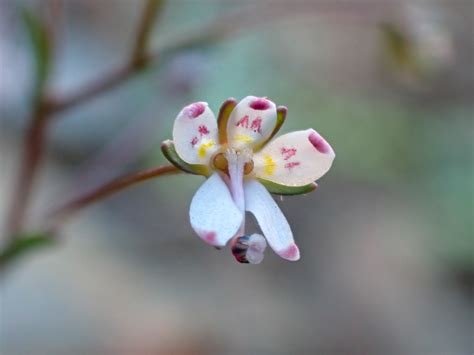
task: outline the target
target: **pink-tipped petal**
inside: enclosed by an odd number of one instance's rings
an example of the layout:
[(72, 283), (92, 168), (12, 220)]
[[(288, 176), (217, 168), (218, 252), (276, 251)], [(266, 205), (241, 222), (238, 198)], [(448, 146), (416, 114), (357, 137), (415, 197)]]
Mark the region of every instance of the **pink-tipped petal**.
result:
[(227, 123), (227, 139), (231, 147), (238, 149), (247, 148), (253, 148), (258, 146), (270, 137), (277, 123), (277, 109), (275, 104), (267, 98), (263, 98), (252, 96), (247, 96), (239, 102), (232, 112)]
[(281, 257), (288, 260), (295, 261), (300, 259), (300, 254), (299, 249), (296, 244), (289, 245), (286, 249), (278, 251), (277, 252)]
[(218, 135), (217, 122), (213, 113), (205, 102), (196, 102), (183, 108), (175, 120), (173, 131), (173, 140), (176, 151), (182, 160), (190, 164), (202, 164), (207, 165), (212, 154), (219, 148), (218, 141)]
[(217, 247), (225, 246), (228, 241), (235, 235), (240, 227), (243, 220), (243, 214), (237, 207), (234, 202), (227, 186), (218, 173), (214, 173), (197, 191), (192, 200), (190, 207), (190, 221), (193, 228), (202, 240), (211, 245)]
[(291, 229), (285, 217), (271, 196), (262, 184), (255, 180), (247, 180), (244, 187), (245, 192), (246, 210), (252, 213), (255, 217), (262, 231), (270, 246), (278, 255), (287, 260), (294, 261), (298, 260), (300, 256), (299, 251), (295, 243)]
[(312, 129), (309, 130), (292, 132), (281, 136), (272, 141), (259, 152), (254, 155), (254, 170), (257, 177), (274, 182), (278, 184), (289, 186), (303, 186), (311, 183), (323, 176), (330, 168), (335, 157), (334, 151), (327, 141), (318, 133)]

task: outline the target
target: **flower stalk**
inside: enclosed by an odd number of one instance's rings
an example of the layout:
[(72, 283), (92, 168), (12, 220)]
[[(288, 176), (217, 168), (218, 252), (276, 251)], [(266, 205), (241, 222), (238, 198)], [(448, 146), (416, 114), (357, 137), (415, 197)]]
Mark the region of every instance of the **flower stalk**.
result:
[(154, 168), (130, 174), (113, 180), (101, 186), (90, 192), (76, 198), (55, 210), (49, 216), (53, 222), (53, 227), (57, 226), (75, 213), (92, 204), (115, 193), (138, 183), (166, 175), (169, 175), (181, 173), (182, 171), (171, 165), (167, 165), (156, 168)]

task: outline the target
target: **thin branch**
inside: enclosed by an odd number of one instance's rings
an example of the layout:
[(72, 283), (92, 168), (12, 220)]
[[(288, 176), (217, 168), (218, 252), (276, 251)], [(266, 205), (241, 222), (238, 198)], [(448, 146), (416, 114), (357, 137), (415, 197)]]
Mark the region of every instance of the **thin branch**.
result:
[(23, 148), (18, 175), (12, 197), (11, 206), (7, 217), (6, 228), (8, 234), (10, 238), (15, 238), (16, 233), (20, 230), (26, 211), (26, 207), (28, 206), (32, 188), (43, 154), (44, 145), (46, 130), (46, 117), (45, 110), (39, 103), (32, 116), (30, 125), (25, 132), (23, 139)]
[(65, 221), (64, 220), (68, 217), (91, 204), (100, 200), (127, 187), (134, 185), (138, 183), (165, 175), (177, 174), (183, 171), (171, 165), (167, 165), (127, 175), (113, 180), (97, 188), (90, 192), (78, 197), (67, 203), (50, 214), (53, 221), (57, 221), (58, 224)]
[(141, 66), (145, 61), (146, 53), (148, 49), (148, 45), (149, 41), (155, 21), (159, 11), (163, 8), (164, 2), (163, 0), (146, 0), (142, 15), (142, 21), (140, 22), (132, 52), (131, 59), (132, 64), (136, 66)]
[[(365, 3), (325, 2), (318, 3), (298, 2), (290, 6), (286, 3), (280, 4), (276, 3), (273, 7), (263, 6), (247, 6), (242, 9), (233, 11), (221, 16), (200, 28), (187, 30), (165, 42), (155, 52), (148, 54), (135, 48), (134, 53), (142, 53), (140, 60), (140, 65), (136, 65), (133, 61), (129, 61), (107, 73), (103, 76), (77, 89), (65, 97), (55, 97), (52, 109), (55, 113), (61, 113), (85, 102), (91, 98), (106, 92), (118, 86), (151, 65), (155, 64), (161, 58), (171, 55), (184, 49), (213, 44), (231, 36), (242, 30), (247, 31), (258, 26), (278, 20), (287, 18), (290, 12), (306, 14), (317, 13), (315, 14), (336, 15), (342, 13), (357, 18), (366, 16), (373, 17), (388, 13), (394, 7), (388, 5), (381, 7), (369, 1)], [(144, 31), (150, 30), (144, 26)]]

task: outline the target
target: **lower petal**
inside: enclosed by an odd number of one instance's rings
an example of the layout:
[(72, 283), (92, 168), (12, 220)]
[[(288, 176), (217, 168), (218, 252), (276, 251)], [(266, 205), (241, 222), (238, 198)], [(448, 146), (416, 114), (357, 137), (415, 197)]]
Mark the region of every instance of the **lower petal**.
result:
[(190, 207), (190, 221), (193, 228), (200, 237), (206, 242), (216, 247), (222, 247), (235, 235), (240, 227), (243, 220), (243, 214), (237, 207), (234, 202), (227, 186), (218, 173), (214, 173), (197, 191), (192, 200)]
[(255, 180), (248, 180), (244, 184), (246, 210), (252, 213), (255, 217), (261, 229), (271, 248), (279, 255), (286, 260), (295, 261), (300, 258), (299, 249), (295, 243), (291, 229), (285, 217), (274, 200), (262, 184)]

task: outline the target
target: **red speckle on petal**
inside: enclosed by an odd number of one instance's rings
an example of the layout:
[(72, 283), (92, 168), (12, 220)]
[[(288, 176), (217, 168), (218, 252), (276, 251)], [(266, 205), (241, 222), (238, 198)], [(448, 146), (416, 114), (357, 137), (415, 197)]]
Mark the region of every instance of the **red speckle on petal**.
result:
[(259, 116), (252, 121), (250, 128), (251, 129), (256, 133), (260, 133), (261, 135), (261, 130), (262, 120)]
[(290, 148), (282, 147), (280, 150), (280, 151), (284, 158), (284, 160), (287, 160), (294, 156), (297, 152), (297, 149), (295, 148)]
[(198, 130), (201, 136), (206, 135), (208, 135), (210, 133), (208, 129), (205, 125), (200, 125), (198, 128)]
[(332, 149), (328, 143), (317, 133), (316, 132), (312, 132), (309, 136), (308, 138), (310, 142), (315, 148), (317, 150), (321, 153), (324, 154), (331, 153)]
[(299, 162), (290, 162), (285, 164), (285, 168), (287, 168), (291, 170), (293, 168), (297, 166), (299, 166), (302, 164)]
[(244, 128), (248, 128), (249, 126), (249, 116), (247, 115), (243, 117), (235, 124), (236, 127), (240, 126)]
[(184, 108), (183, 112), (188, 118), (192, 119), (196, 118), (202, 114), (205, 111), (206, 107), (203, 103), (197, 102), (199, 103), (194, 103)]
[(299, 249), (296, 244), (293, 244), (291, 245), (282, 251), (279, 251), (278, 254), (283, 258), (291, 261), (295, 261), (299, 259), (300, 258), (300, 254)]
[(257, 98), (251, 102), (249, 106), (253, 109), (256, 110), (266, 110), (270, 108), (270, 101), (264, 98)]

